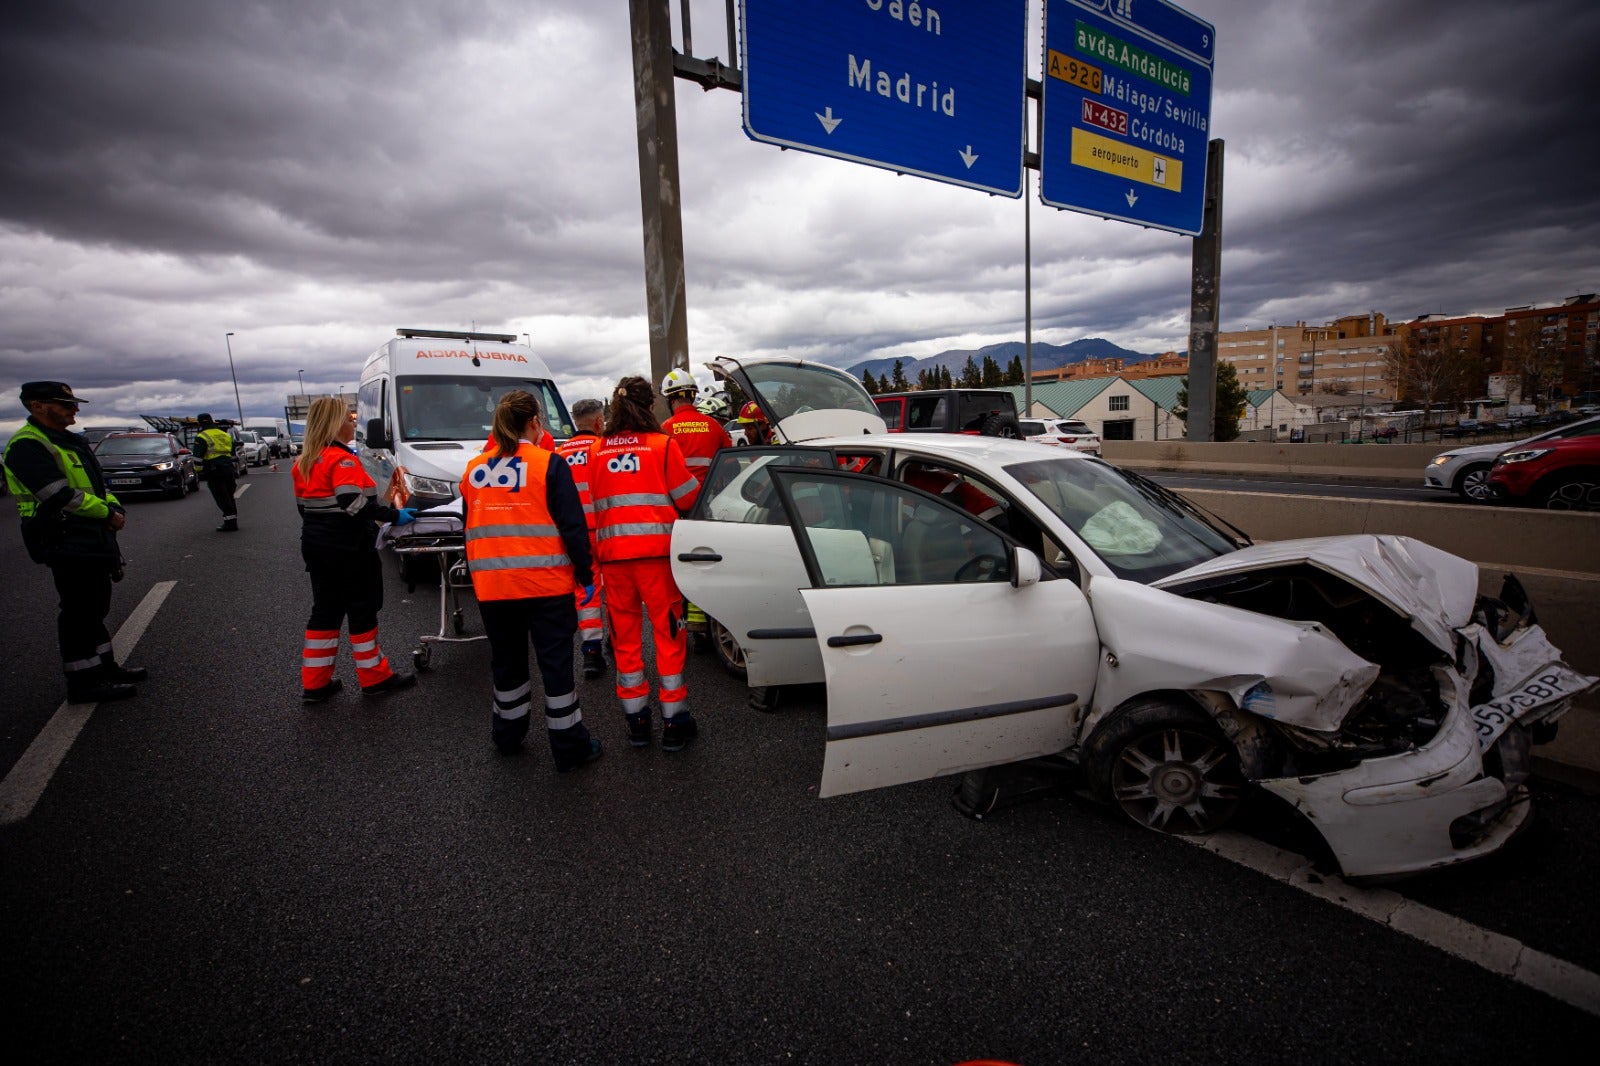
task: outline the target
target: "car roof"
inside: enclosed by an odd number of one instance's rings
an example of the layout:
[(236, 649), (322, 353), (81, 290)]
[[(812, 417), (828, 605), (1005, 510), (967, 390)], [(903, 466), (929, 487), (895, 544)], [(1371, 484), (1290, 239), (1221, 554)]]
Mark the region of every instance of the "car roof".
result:
[(121, 438), (140, 438), (157, 437), (164, 438), (171, 435), (161, 431), (114, 431), (104, 435), (106, 440), (114, 437)]
[(1089, 457), (1077, 452), (1053, 448), (1033, 442), (1017, 439), (960, 434), (925, 434), (886, 433), (856, 436), (823, 438), (794, 445), (849, 450), (862, 447), (891, 448), (900, 453), (910, 453), (962, 461), (977, 467), (996, 467), (1009, 464), (1047, 459), (1065, 459), (1071, 461), (1092, 461)]

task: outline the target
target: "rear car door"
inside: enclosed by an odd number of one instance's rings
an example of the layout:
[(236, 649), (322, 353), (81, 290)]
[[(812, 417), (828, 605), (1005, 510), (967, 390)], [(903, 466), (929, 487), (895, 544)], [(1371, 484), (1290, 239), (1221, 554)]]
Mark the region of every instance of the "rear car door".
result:
[(828, 722), (822, 797), (892, 785), (1058, 753), (1068, 748), (1093, 691), (1101, 648), (1089, 604), (1076, 584), (1042, 571), (1038, 557), (966, 512), (906, 484), (830, 469), (774, 468), (770, 473), (807, 570), (801, 596), (813, 628), (828, 690)]
[(671, 556), (674, 577), (683, 595), (730, 631), (745, 653), (747, 684), (753, 687), (821, 682), (824, 674), (811, 623), (799, 590), (807, 581), (804, 565), (770, 479), (770, 466), (785, 464), (827, 467), (834, 462), (827, 450), (782, 446), (724, 449), (714, 459), (693, 512), (673, 525)]

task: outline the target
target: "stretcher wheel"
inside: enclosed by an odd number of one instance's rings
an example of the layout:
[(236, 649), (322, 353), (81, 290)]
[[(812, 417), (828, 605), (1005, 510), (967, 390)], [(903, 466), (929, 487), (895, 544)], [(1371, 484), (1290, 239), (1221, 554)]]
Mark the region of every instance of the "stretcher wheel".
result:
[(431, 656), (431, 647), (426, 644), (415, 649), (412, 654), (414, 667), (419, 671), (428, 669), (430, 664)]
[(454, 613), (452, 617), (452, 624), (454, 633), (459, 635), (465, 632), (466, 628), (463, 609), (458, 608)]

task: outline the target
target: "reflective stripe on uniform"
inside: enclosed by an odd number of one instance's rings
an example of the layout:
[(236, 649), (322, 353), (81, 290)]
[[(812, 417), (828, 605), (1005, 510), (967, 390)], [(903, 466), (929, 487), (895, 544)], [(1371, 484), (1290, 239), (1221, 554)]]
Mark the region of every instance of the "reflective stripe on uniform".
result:
[(671, 535), (672, 523), (661, 523), (633, 523), (601, 527), (596, 533), (597, 541), (603, 541), (619, 537), (649, 535)]
[(498, 703), (510, 704), (523, 697), (528, 696), (531, 692), (531, 680), (513, 690), (494, 690), (494, 698)]
[(668, 494), (656, 493), (632, 493), (613, 496), (594, 500), (595, 511), (603, 511), (618, 507), (637, 506), (673, 506)]
[(563, 553), (558, 555), (536, 556), (504, 556), (469, 560), (469, 569), (475, 573), (505, 570), (528, 569), (539, 569), (570, 565), (570, 558)]
[(619, 686), (636, 686), (642, 684), (645, 679), (645, 675), (643, 671), (638, 672), (618, 673), (616, 681)]
[(572, 706), (578, 702), (578, 697), (575, 690), (564, 695), (552, 696), (547, 695), (545, 701), (547, 709), (562, 709)]
[(68, 661), (63, 663), (64, 670), (68, 672), (78, 672), (98, 667), (102, 664), (98, 654), (95, 657), (87, 659)]
[(308, 649), (334, 649), (338, 647), (339, 640), (336, 636), (332, 638), (307, 638), (304, 646)]
[(686, 497), (695, 495), (699, 489), (699, 483), (695, 478), (691, 477), (670, 491), (670, 496), (675, 503)]
[(647, 709), (648, 701), (648, 696), (635, 697), (625, 698), (620, 700), (621, 706), (625, 714), (631, 715), (640, 713)]
[(466, 529), (465, 539), (471, 541), (497, 537), (552, 537), (559, 536), (559, 530), (555, 525), (535, 524), (486, 524)]
[(303, 666), (312, 667), (328, 666), (336, 664), (337, 659), (336, 655), (321, 657), (303, 656), (302, 662)]

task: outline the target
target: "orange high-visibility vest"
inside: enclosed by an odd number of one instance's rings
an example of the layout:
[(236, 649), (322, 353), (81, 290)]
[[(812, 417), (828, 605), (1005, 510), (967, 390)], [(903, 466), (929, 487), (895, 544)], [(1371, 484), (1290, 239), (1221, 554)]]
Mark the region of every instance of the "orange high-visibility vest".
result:
[(597, 440), (589, 455), (589, 483), (596, 516), (596, 540), (601, 564), (619, 560), (667, 557), (670, 552), (671, 530), (681, 507), (687, 508), (698, 494), (700, 484), (689, 471), (677, 442), (664, 434), (626, 431)]
[(589, 482), (589, 455), (592, 445), (599, 439), (594, 433), (580, 432), (556, 446), (556, 451), (567, 461), (581, 501), (592, 540), (596, 525), (595, 513)]
[(662, 423), (662, 429), (676, 440), (683, 452), (686, 465), (699, 481), (703, 481), (718, 450), (732, 446), (732, 439), (722, 425), (689, 404), (680, 408)]
[(523, 440), (514, 454), (502, 457), (491, 451), (482, 453), (468, 461), (461, 484), (465, 518), (466, 555), (475, 593), (480, 600), (503, 600), (573, 594), (574, 570), (558, 529), (548, 510), (546, 477), (553, 454)]

